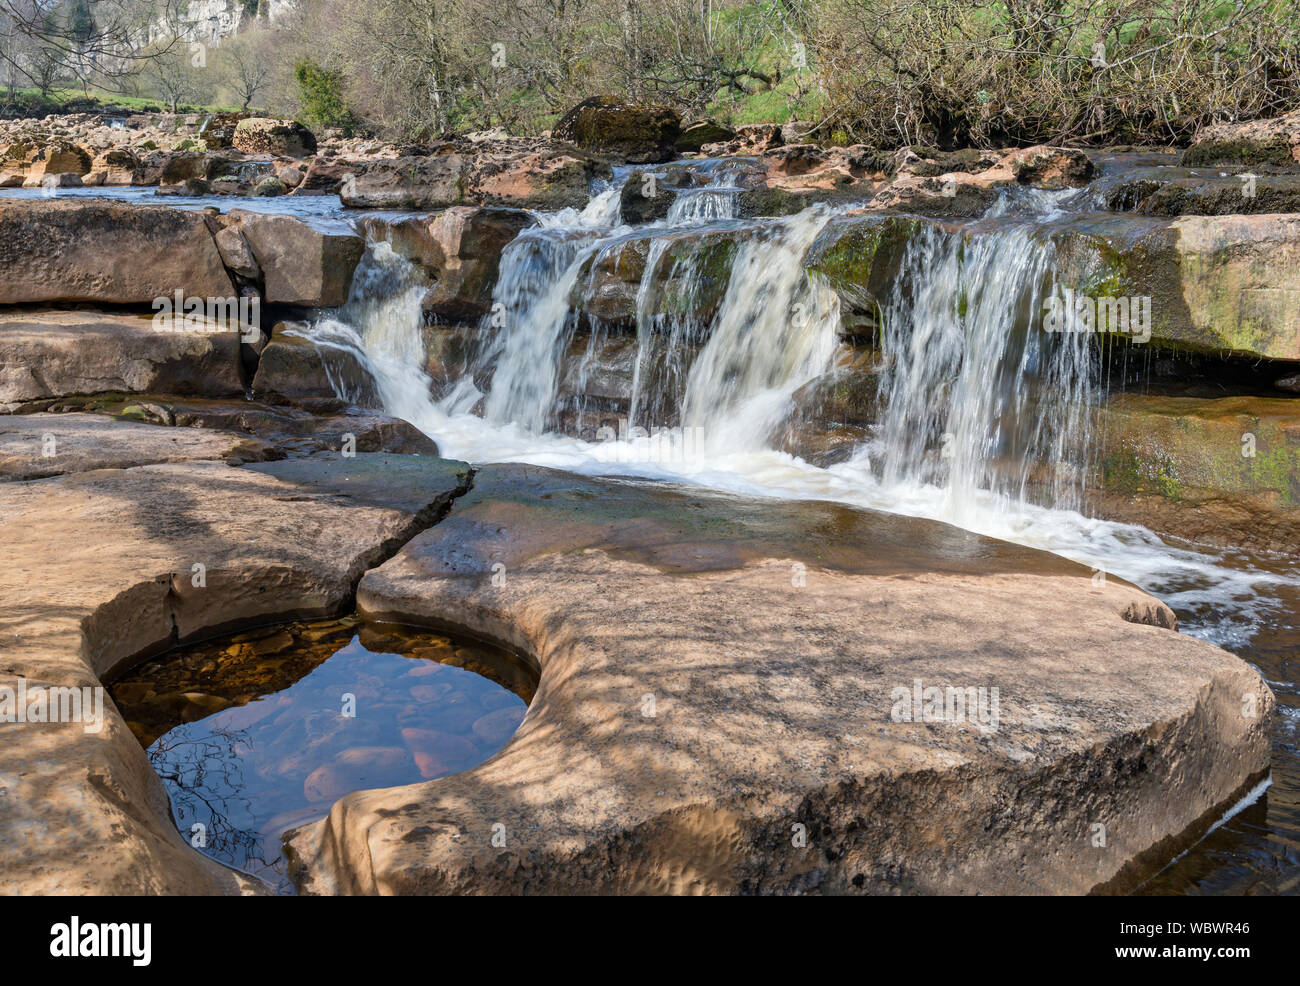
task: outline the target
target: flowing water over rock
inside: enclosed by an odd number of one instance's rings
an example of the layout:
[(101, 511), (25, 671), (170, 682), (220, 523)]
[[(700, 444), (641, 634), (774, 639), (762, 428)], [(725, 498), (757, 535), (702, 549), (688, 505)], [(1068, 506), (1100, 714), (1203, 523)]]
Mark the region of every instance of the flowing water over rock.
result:
[(464, 770), (486, 760), (504, 745), (521, 721), (535, 685), (533, 672), (512, 656), (488, 647), (397, 626), (366, 624), (354, 617), (333, 621), (272, 626), (188, 648), (141, 665), (111, 686), (111, 693), (168, 792), (175, 822), (188, 841), (205, 854), (261, 879), (281, 893), (292, 893), (279, 840), (287, 830), (325, 816), (333, 802), (352, 790), (403, 785)]
[[(837, 212), (822, 205), (782, 219), (737, 220), (727, 175), (708, 174), (704, 190), (680, 196), (663, 219), (632, 228), (619, 223), (619, 184), (598, 192), (586, 209), (543, 216), (507, 248), (479, 350), (459, 380), (436, 396), (425, 368), (420, 273), (381, 243), (372, 243), (365, 267), (382, 275), (358, 277), (352, 303), (317, 329), (320, 341), (351, 350), (375, 372), (387, 412), (409, 420), (438, 441), (443, 453), (476, 462), (525, 461), (585, 473), (647, 476), (775, 497), (823, 499), (942, 520), (994, 537), (1045, 549), (1139, 584), (1176, 608), (1185, 631), (1211, 640), (1256, 663), (1278, 695), (1273, 786), (1145, 887), (1144, 892), (1294, 892), (1300, 880), (1299, 690), (1296, 685), (1297, 571), (1287, 561), (1178, 543), (1136, 526), (1087, 517), (1082, 512), (1095, 435), (1090, 411), (1105, 393), (1101, 346), (1093, 333), (1043, 333), (1040, 320), (1061, 265), (1049, 234), (1065, 208), (1096, 207), (1081, 193), (1031, 193), (1004, 197), (981, 221), (925, 226), (909, 238), (872, 327), (877, 356), (874, 420), (850, 435), (849, 453), (819, 464), (781, 449), (775, 438), (793, 419), (800, 388), (834, 380), (845, 323), (839, 295), (803, 269), (802, 256)], [(600, 353), (633, 353), (616, 400), (574, 402), (564, 394), (606, 371)], [(614, 317), (599, 314), (596, 295), (618, 289), (627, 299)]]

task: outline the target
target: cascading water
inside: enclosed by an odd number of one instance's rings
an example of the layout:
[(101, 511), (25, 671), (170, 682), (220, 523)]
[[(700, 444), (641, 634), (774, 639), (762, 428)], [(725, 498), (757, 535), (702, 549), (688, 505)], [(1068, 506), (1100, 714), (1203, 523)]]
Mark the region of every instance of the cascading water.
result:
[(967, 525), (992, 504), (1006, 510), (1031, 500), (1030, 482), (1040, 484), (1039, 497), (1050, 507), (1078, 509), (1090, 450), (1090, 408), (1098, 398), (1094, 339), (1079, 333), (1050, 335), (1041, 331), (1041, 316), (1056, 264), (1053, 246), (1024, 220), (985, 230), (974, 236), (927, 226), (911, 237), (882, 320), (881, 347), (885, 360), (879, 383), (881, 418), (871, 450), (884, 486), (931, 485), (944, 489), (948, 518)]
[(814, 208), (782, 221), (744, 241), (737, 251), (724, 297), (706, 343), (691, 368), (684, 392), (683, 424), (706, 431), (708, 448), (737, 452), (762, 450), (787, 413), (794, 391), (829, 370), (838, 342), (840, 308), (837, 293), (809, 277), (800, 264), (803, 256), (830, 216), (826, 210)]
[(605, 189), (581, 214), (568, 210), (552, 216), (542, 215), (538, 226), (525, 230), (503, 253), (491, 314), (485, 318), (482, 328), (491, 341), (482, 358), (495, 364), (494, 384), (485, 404), (484, 416), (495, 423), (516, 423), (535, 431), (544, 430), (558, 387), (561, 356), (574, 327), (570, 299), (583, 265), (617, 226), (620, 185)]

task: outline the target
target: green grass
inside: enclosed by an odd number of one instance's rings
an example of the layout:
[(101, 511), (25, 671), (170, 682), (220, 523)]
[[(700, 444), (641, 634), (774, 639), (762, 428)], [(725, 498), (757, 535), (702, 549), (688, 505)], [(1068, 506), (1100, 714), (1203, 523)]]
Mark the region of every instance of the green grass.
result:
[[(122, 95), (92, 93), (88, 98), (78, 89), (54, 89), (43, 101), (37, 89), (15, 89), (15, 101), (30, 106), (47, 106), (50, 112), (85, 112), (108, 108), (117, 108), (143, 113), (170, 112), (169, 104), (164, 100), (154, 97), (135, 97)], [(234, 112), (238, 110), (238, 106), (204, 105), (181, 104), (180, 113), (207, 113)], [(10, 103), (9, 90), (0, 88), (0, 110)]]

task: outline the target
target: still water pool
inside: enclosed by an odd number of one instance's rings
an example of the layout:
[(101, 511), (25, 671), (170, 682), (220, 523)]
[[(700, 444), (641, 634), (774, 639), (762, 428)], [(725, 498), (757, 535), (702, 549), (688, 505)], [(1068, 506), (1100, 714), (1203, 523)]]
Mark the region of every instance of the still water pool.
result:
[(487, 646), (411, 628), (348, 619), (278, 625), (176, 650), (138, 666), (109, 689), (166, 788), (177, 827), (197, 849), (225, 864), (259, 878), (278, 893), (292, 893), (280, 839), (288, 830), (326, 816), (332, 804), (349, 791), (402, 785), (436, 778), (477, 766), (502, 748), (521, 722), (536, 685), (535, 672), (518, 658)]

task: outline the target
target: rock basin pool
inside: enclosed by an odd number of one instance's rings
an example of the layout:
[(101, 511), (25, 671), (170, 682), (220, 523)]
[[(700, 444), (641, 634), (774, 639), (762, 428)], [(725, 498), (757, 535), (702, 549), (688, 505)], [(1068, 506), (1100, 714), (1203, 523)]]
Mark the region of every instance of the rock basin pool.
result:
[(519, 725), (535, 690), (536, 673), (519, 658), (490, 646), (414, 628), (368, 623), (355, 616), (336, 620), (281, 624), (177, 649), (138, 666), (108, 689), (169, 794), (174, 821), (186, 839), (205, 855), (262, 880), (274, 893), (293, 893), (280, 840), (287, 830), (324, 817), (334, 802), (349, 791), (402, 785), (432, 779), (477, 766), (501, 749)]

